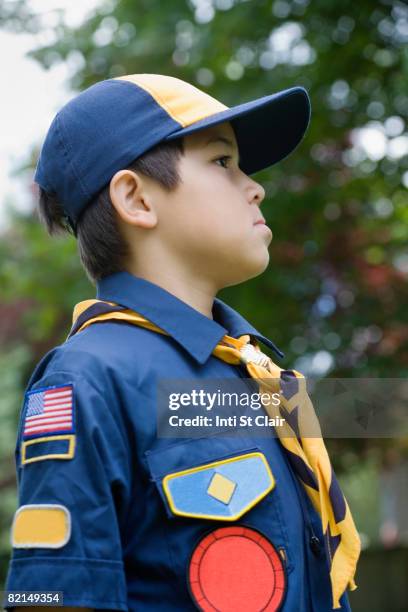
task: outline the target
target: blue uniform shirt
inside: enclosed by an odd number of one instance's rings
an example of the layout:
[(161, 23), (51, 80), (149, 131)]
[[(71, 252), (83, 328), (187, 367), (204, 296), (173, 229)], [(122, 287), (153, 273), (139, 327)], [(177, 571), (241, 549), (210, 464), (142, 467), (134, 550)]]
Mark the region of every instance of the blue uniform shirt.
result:
[[(63, 591), (64, 605), (109, 610), (181, 612), (196, 610), (187, 580), (190, 559), (200, 540), (214, 530), (228, 526), (241, 526), (257, 531), (278, 550), (285, 570), (286, 593), (281, 610), (288, 612), (328, 612), (332, 609), (330, 583), (319, 517), (293, 473), (277, 437), (207, 435), (197, 438), (172, 440), (157, 437), (156, 422), (157, 381), (163, 377), (207, 379), (247, 377), (244, 366), (233, 366), (211, 355), (214, 347), (225, 334), (235, 337), (248, 333), (283, 357), (283, 353), (229, 306), (215, 298), (212, 321), (159, 286), (122, 271), (101, 279), (97, 285), (97, 298), (118, 303), (138, 312), (170, 334), (166, 335), (119, 321), (94, 323), (47, 353), (31, 375), (21, 413), (16, 448), (16, 460), (19, 490), (18, 510), (13, 525), (14, 546), (5, 589), (12, 591)], [(163, 480), (168, 474), (243, 455), (255, 452), (264, 455), (276, 485), (237, 519), (231, 521), (176, 515), (164, 493)], [(62, 409), (62, 428), (51, 415), (37, 430), (39, 403)], [(30, 520), (38, 509), (45, 529), (37, 542), (29, 542)], [(47, 516), (59, 523), (60, 540), (47, 542)], [(342, 610), (350, 610), (346, 593), (342, 595)], [(66, 435), (50, 435), (65, 430)]]

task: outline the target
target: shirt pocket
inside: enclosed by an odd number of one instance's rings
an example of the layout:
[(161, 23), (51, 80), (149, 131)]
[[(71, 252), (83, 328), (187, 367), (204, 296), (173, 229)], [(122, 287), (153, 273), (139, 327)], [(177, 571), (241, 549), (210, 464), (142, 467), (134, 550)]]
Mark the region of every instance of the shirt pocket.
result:
[(146, 452), (146, 458), (151, 478), (162, 501), (168, 518), (165, 531), (173, 566), (179, 576), (184, 580), (190, 556), (202, 537), (217, 527), (238, 524), (256, 529), (271, 541), (281, 556), (288, 573), (292, 568), (284, 516), (274, 475), (265, 455), (253, 440), (240, 437), (221, 437), (217, 435), (186, 441)]

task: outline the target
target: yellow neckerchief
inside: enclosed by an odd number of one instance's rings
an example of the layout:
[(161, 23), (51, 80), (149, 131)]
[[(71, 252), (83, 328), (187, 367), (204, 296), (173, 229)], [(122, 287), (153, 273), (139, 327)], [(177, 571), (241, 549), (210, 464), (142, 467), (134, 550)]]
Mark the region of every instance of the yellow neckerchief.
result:
[[(285, 420), (284, 425), (275, 428), (281, 443), (285, 449), (293, 469), (299, 479), (320, 516), (330, 565), (330, 574), (334, 610), (340, 608), (339, 600), (348, 585), (351, 591), (357, 588), (354, 579), (361, 546), (359, 537), (349, 508), (336, 478), (321, 434), (321, 430), (311, 401), (307, 393), (305, 376), (295, 370), (283, 370), (261, 351), (257, 342), (251, 343), (249, 334), (236, 338), (225, 335), (213, 350), (213, 355), (223, 361), (235, 365), (245, 363), (249, 375), (258, 381), (260, 393), (280, 393), (279, 413)], [(140, 326), (165, 335), (169, 334), (136, 312), (112, 302), (92, 299), (76, 303), (73, 314), (73, 324), (68, 338), (96, 322), (111, 320), (120, 320)], [(269, 401), (264, 407), (269, 416), (276, 417), (276, 407)], [(312, 430), (315, 437), (309, 437)]]

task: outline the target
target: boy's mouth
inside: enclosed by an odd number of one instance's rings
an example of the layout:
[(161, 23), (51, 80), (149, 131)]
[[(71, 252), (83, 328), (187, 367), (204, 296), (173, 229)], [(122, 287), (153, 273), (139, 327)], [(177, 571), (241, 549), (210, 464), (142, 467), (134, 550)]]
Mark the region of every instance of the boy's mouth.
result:
[(262, 224), (265, 225), (265, 219), (263, 218), (261, 218), (257, 220), (254, 223), (254, 225)]

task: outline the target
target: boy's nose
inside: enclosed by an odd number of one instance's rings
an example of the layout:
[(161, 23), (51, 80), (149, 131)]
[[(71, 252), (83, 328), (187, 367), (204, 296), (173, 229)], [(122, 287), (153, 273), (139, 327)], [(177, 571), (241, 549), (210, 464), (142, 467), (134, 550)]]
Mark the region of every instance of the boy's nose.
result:
[(265, 189), (262, 187), (263, 186), (255, 181), (251, 180), (251, 183), (249, 191), (249, 201), (251, 204), (254, 203), (258, 205), (260, 205), (263, 201), (265, 197)]

